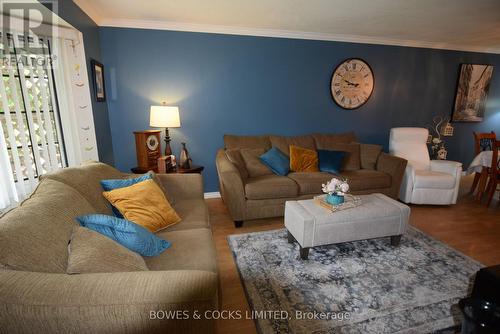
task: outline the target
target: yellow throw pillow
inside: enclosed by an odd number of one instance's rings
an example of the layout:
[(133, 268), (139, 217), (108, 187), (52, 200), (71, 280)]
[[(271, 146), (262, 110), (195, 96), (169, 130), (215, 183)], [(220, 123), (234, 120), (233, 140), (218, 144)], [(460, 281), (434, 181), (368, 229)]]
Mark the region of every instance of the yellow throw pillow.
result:
[(316, 151), (299, 147), (298, 146), (290, 145), (290, 167), (291, 171), (298, 172), (319, 172), (318, 163), (318, 156)]
[(103, 196), (114, 206), (119, 210), (126, 219), (144, 227), (154, 233), (167, 227), (178, 223), (181, 219), (171, 206), (161, 189), (153, 180), (149, 179), (135, 184), (128, 187), (120, 188), (105, 192), (103, 192)]

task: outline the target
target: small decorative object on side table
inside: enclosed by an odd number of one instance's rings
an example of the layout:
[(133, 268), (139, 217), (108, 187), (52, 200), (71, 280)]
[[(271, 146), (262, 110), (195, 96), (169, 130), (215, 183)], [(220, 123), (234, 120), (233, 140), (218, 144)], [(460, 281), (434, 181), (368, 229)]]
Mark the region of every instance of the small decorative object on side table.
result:
[(179, 161), (180, 159), (179, 166), (183, 169), (191, 169), (191, 159), (187, 150), (185, 142), (182, 142), (182, 149), (181, 151)]
[(134, 132), (136, 145), (136, 150), (138, 168), (137, 166), (131, 170), (135, 173), (145, 173), (150, 170), (157, 171), (157, 159), (161, 156), (160, 149), (160, 131), (156, 130), (149, 130), (145, 131), (138, 131)]
[(187, 173), (200, 173), (204, 170), (204, 166), (197, 166), (191, 164), (189, 168), (184, 168), (179, 164), (177, 164), (175, 160), (175, 156), (166, 156), (158, 158), (158, 173), (178, 173), (182, 174)]
[(158, 159), (158, 173), (169, 173), (175, 170), (177, 166), (176, 161), (176, 159), (174, 155), (169, 155), (167, 156), (163, 156), (159, 158)]

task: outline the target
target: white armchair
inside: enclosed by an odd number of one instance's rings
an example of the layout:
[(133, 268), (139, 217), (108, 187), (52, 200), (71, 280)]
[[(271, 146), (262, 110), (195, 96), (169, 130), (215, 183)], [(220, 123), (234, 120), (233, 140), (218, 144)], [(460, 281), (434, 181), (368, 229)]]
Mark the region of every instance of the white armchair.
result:
[(421, 204), (447, 205), (456, 203), (462, 170), (462, 163), (443, 160), (430, 160), (428, 149), (426, 144), (429, 133), (427, 129), (423, 128), (402, 127), (391, 129), (390, 135), (389, 150), (391, 154), (408, 160), (400, 191), (400, 200), (406, 203)]

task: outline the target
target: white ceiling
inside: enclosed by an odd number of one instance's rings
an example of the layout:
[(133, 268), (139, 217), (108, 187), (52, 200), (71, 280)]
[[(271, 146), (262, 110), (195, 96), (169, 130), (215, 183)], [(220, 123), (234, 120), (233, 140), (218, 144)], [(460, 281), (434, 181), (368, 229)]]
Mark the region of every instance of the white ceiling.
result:
[(500, 0), (244, 0), (73, 0), (100, 26), (129, 27), (233, 34), (357, 42), (485, 52), (500, 53)]

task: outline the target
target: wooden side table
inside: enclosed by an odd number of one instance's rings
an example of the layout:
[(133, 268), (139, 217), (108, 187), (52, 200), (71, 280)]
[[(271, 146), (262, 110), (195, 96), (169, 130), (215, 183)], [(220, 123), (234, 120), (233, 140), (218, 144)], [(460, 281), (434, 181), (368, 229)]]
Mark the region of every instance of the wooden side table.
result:
[[(204, 170), (204, 166), (200, 166), (192, 165), (190, 169), (177, 168), (171, 171), (167, 172), (168, 173), (178, 173), (182, 174), (187, 173), (200, 173)], [(139, 167), (133, 167), (135, 168), (131, 168), (132, 173), (137, 174), (144, 174), (148, 172), (149, 170), (153, 170), (156, 174), (159, 171), (156, 169), (146, 169)]]
[(204, 170), (204, 166), (201, 166), (193, 165), (188, 169), (178, 168), (168, 173), (182, 173), (180, 174), (189, 173), (200, 173)]
[(148, 168), (134, 167), (132, 168), (131, 169), (132, 173), (137, 174), (144, 174), (151, 170), (155, 172), (156, 173), (158, 172), (157, 168)]

